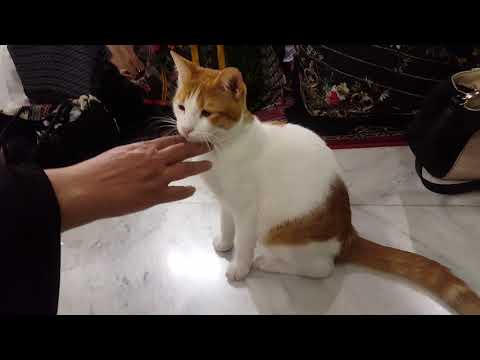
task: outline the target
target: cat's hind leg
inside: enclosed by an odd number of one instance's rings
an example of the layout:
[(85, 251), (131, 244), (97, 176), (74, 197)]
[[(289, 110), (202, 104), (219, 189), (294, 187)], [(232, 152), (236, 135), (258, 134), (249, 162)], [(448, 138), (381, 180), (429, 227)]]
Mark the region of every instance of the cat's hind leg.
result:
[(320, 278), (328, 277), (332, 272), (334, 268), (334, 259), (339, 249), (338, 242), (332, 240), (325, 242), (319, 242), (293, 246), (270, 246), (266, 248), (267, 251), (265, 255), (259, 256), (255, 259), (254, 268), (267, 272), (289, 274), (307, 277)]

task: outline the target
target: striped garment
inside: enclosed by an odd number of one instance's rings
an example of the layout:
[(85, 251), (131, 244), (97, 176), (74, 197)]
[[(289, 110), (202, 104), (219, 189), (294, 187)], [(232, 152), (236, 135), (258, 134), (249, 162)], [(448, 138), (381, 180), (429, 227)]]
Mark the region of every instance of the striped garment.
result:
[(83, 45), (8, 45), (8, 49), (21, 79), (27, 96), (32, 103), (41, 104), (58, 104), (70, 98), (75, 98), (81, 95), (90, 93), (95, 85), (96, 78), (95, 74), (109, 55), (107, 48), (102, 45), (87, 46)]

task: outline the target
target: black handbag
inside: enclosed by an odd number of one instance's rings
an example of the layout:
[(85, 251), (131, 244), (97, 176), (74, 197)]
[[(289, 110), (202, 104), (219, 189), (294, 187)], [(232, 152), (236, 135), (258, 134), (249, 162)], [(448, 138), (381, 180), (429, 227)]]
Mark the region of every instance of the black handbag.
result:
[(45, 169), (62, 167), (72, 165), (96, 156), (105, 151), (119, 145), (121, 141), (121, 134), (117, 121), (100, 101), (89, 95), (72, 100), (68, 100), (55, 107), (46, 105), (23, 106), (14, 117), (4, 116), (0, 118), (5, 125), (0, 133), (0, 164), (13, 165), (25, 163), (34, 163)]
[[(409, 125), (408, 136), (409, 145), (415, 156), (415, 165), (416, 171), (425, 187), (431, 191), (442, 194), (457, 194), (480, 190), (480, 68), (475, 68), (470, 70), (457, 73), (436, 88), (427, 99), (413, 122)], [(430, 178), (424, 174), (425, 170), (429, 174)]]

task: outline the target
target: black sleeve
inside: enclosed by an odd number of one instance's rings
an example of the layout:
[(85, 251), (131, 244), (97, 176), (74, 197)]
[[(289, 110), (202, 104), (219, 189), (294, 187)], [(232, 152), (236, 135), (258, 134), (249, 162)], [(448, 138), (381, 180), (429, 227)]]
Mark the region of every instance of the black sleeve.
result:
[(40, 168), (23, 166), (19, 167), (6, 167), (0, 164), (0, 282), (1, 286), (0, 297), (0, 315), (16, 315), (20, 314), (35, 315), (53, 315), (57, 313), (60, 279), (60, 235), (61, 229), (60, 210), (56, 196), (52, 186), (44, 171)]

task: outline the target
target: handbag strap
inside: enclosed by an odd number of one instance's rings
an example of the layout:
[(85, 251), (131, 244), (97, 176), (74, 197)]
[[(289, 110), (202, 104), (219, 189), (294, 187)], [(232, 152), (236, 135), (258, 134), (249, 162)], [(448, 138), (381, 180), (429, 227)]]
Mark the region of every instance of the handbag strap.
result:
[(423, 177), (423, 172), (422, 174), (423, 167), (417, 158), (415, 161), (415, 169), (423, 184), (427, 189), (433, 192), (441, 194), (452, 195), (471, 192), (476, 190), (480, 190), (480, 180), (475, 180), (462, 183), (454, 184), (439, 184), (431, 182)]

